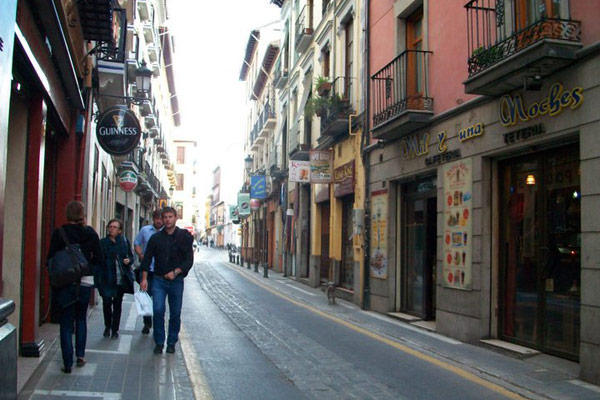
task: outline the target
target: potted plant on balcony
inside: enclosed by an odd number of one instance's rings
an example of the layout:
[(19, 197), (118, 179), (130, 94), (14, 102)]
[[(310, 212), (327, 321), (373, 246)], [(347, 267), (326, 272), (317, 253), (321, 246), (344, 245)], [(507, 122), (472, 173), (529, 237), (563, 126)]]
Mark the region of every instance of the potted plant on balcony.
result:
[(315, 96), (308, 99), (304, 109), (305, 116), (309, 118), (316, 114), (319, 118), (326, 112), (330, 102), (328, 97), (322, 96)]
[(328, 95), (331, 90), (332, 85), (328, 78), (321, 76), (320, 76), (316, 78), (315, 86), (319, 96), (324, 97)]

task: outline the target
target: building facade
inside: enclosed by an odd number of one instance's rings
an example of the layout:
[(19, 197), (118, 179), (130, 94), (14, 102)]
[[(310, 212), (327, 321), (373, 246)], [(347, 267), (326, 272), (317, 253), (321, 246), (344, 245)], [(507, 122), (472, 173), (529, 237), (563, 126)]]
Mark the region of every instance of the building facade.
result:
[(600, 127), (597, 115), (598, 81), (600, 31), (591, 19), (598, 6), (585, 2), (553, 1), (472, 1), (468, 2), (390, 1), (370, 2), (369, 15), (369, 117), (373, 141), (369, 147), (370, 237), (370, 305), (375, 311), (404, 313), (407, 321), (427, 325), (443, 334), (470, 342), (491, 338), (510, 342), (579, 362), (581, 378), (599, 383), (600, 337), (597, 333), (600, 299), (594, 285), (600, 277), (597, 260), (598, 224), (595, 217), (598, 186), (594, 178), (599, 151), (595, 134)]
[[(54, 228), (66, 222), (64, 210), (70, 200), (81, 200), (87, 205), (87, 222), (103, 236), (107, 221), (115, 215), (126, 220), (126, 234), (131, 237), (144, 222), (161, 197), (166, 198), (167, 166), (154, 144), (153, 137), (168, 135), (172, 127), (178, 124), (176, 97), (172, 86), (167, 93), (168, 76), (172, 77), (170, 38), (164, 27), (166, 16), (165, 2), (137, 1), (76, 2), (68, 0), (47, 2), (12, 0), (3, 5), (0, 39), (0, 155), (0, 296), (14, 300), (17, 307), (9, 321), (18, 328), (19, 353), (24, 356), (38, 356), (44, 347), (38, 331), (40, 325), (53, 319), (52, 298), (47, 276), (46, 257), (50, 236)], [(123, 156), (112, 156), (105, 152), (95, 136), (99, 117), (107, 108), (119, 104), (124, 106), (141, 118), (144, 132), (136, 148)], [(137, 172), (137, 188), (126, 195), (119, 187), (118, 176), (124, 169)], [(136, 72), (142, 68), (142, 60), (151, 68), (152, 91), (144, 91), (136, 83)], [(164, 118), (149, 127), (144, 118), (157, 116), (160, 109)]]

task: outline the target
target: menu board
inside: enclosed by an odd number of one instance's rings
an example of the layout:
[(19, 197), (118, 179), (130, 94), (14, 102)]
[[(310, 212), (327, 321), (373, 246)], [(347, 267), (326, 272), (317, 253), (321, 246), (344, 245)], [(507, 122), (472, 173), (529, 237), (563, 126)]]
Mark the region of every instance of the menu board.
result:
[(387, 258), (387, 225), (388, 217), (387, 213), (388, 209), (388, 194), (387, 190), (382, 190), (371, 193), (371, 218), (370, 247), (371, 251), (370, 258), (370, 267), (371, 277), (382, 279), (387, 279), (388, 256)]
[(306, 183), (310, 183), (310, 161), (303, 161), (289, 160), (289, 181), (292, 182)]
[(471, 259), (472, 253), (472, 164), (471, 159), (464, 159), (444, 166), (443, 170), (444, 208), (444, 228), (443, 277), (442, 281), (444, 286), (464, 290), (472, 290), (472, 263)]

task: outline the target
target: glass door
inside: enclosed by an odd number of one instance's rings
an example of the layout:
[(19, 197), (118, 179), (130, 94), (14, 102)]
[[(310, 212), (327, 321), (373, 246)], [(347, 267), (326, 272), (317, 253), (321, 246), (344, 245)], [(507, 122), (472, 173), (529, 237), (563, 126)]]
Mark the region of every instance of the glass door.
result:
[(579, 158), (578, 145), (568, 147), (506, 161), (500, 165), (501, 179), (501, 212), (502, 218), (501, 237), (502, 261), (501, 336), (506, 339), (577, 360), (579, 344), (580, 264), (580, 205)]
[(404, 271), (403, 275), (404, 285), (404, 293), (403, 310), (407, 312), (418, 316), (424, 319), (435, 319), (436, 253), (437, 219), (437, 202), (435, 186), (435, 177), (421, 182), (406, 184), (403, 188), (405, 201), (404, 202), (405, 217), (404, 234)]

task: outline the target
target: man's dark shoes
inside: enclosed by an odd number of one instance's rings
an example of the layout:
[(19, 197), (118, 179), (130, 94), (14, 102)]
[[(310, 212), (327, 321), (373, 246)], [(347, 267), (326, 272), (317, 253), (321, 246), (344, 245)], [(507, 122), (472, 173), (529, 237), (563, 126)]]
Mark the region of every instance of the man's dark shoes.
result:
[(114, 339), (118, 338), (119, 336), (118, 332), (116, 331), (113, 332), (111, 337)]
[(60, 369), (62, 370), (61, 371), (66, 374), (70, 374), (71, 372), (71, 367), (64, 367)]
[(110, 328), (105, 328), (103, 335), (104, 337), (108, 338), (110, 335)]
[(154, 349), (154, 354), (162, 354), (163, 348), (163, 346), (161, 345), (156, 345)]
[(167, 345), (166, 352), (171, 354), (175, 353), (175, 345)]
[(142, 334), (149, 334), (150, 330), (151, 329), (147, 326), (144, 326), (142, 330)]
[(81, 358), (77, 358), (76, 362), (76, 366), (79, 367), (83, 367), (86, 363), (85, 359)]

